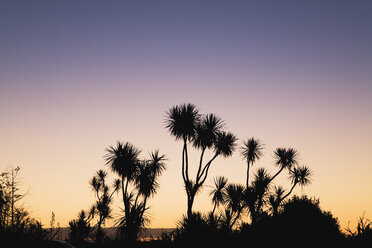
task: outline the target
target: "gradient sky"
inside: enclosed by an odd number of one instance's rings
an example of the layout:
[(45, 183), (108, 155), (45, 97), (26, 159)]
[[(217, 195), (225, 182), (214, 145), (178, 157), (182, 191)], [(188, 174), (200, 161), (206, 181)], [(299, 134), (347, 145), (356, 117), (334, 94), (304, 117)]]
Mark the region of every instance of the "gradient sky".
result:
[[(191, 102), (197, 105), (202, 113), (215, 113), (225, 120), (227, 128), (242, 140), (253, 136), (261, 139), (266, 145), (264, 158), (255, 164), (255, 169), (262, 165), (274, 174), (273, 151), (276, 147), (293, 147), (300, 151), (302, 163), (314, 170), (313, 185), (294, 192), (320, 198), (322, 208), (331, 211), (345, 228), (349, 220), (352, 228), (363, 213), (371, 219), (372, 210), (372, 1), (128, 1), (0, 1), (0, 171), (5, 170), (9, 165), (20, 166), (24, 192), (29, 190), (24, 204), (32, 210), (32, 214), (48, 226), (52, 210), (56, 215), (56, 220), (64, 227), (82, 208), (87, 209), (94, 201), (87, 183), (97, 169), (105, 168), (104, 161), (105, 149), (119, 140), (131, 142), (143, 150), (142, 157), (157, 148), (168, 156), (168, 169), (161, 178), (161, 188), (151, 203), (151, 227), (174, 227), (186, 208), (186, 198), (183, 189), (180, 164), (182, 144), (174, 140), (164, 127), (165, 112), (172, 106), (184, 102)], [(211, 185), (213, 176), (224, 175), (232, 182), (244, 184), (246, 165), (237, 152), (229, 159), (218, 158), (211, 169), (207, 184)], [(207, 211), (212, 208), (207, 193), (210, 189), (206, 186), (203, 193), (196, 198), (195, 210)], [(290, 188), (284, 174), (274, 182)], [(120, 201), (114, 205), (117, 212)]]

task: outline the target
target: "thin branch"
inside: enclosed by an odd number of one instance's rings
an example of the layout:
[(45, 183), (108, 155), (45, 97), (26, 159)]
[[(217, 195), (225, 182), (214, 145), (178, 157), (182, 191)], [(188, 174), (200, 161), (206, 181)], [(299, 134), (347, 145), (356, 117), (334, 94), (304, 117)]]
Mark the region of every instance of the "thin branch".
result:
[(276, 177), (283, 171), (284, 167), (280, 167), (282, 168), (269, 180), (268, 184), (270, 184), (274, 179)]
[(200, 183), (198, 184), (202, 185), (203, 185), (203, 184), (205, 181), (207, 177), (210, 166), (213, 161), (219, 154), (217, 151), (213, 157), (206, 165), (203, 170), (201, 174), (201, 178), (203, 175), (204, 177)]
[(292, 187), (288, 193), (280, 199), (280, 202), (290, 195), (297, 184), (297, 182), (294, 182), (293, 186)]
[(202, 164), (204, 153), (206, 149), (206, 147), (203, 147), (202, 150), (200, 158), (199, 167), (197, 173), (196, 183), (198, 183), (200, 179), (201, 175), (200, 175)]
[(232, 229), (232, 228), (237, 220), (240, 216), (241, 212), (241, 210), (239, 209), (236, 216), (231, 224), (230, 228)]

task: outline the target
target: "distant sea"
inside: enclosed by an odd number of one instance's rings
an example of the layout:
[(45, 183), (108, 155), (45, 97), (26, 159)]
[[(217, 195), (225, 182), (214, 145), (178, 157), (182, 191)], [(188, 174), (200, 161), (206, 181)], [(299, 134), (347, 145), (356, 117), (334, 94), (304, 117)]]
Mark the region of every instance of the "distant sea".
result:
[[(146, 240), (154, 238), (155, 239), (159, 238), (162, 233), (169, 233), (175, 230), (175, 228), (146, 228), (144, 232), (141, 234), (140, 239)], [(59, 241), (63, 241), (67, 240), (69, 235), (70, 229), (66, 227), (61, 227), (59, 232), (55, 239)], [(116, 228), (114, 227), (110, 227), (108, 228), (104, 228), (105, 234), (111, 237), (114, 237), (116, 232)], [(59, 229), (58, 228), (54, 228), (54, 232)], [(46, 228), (46, 230), (51, 230), (48, 228)]]

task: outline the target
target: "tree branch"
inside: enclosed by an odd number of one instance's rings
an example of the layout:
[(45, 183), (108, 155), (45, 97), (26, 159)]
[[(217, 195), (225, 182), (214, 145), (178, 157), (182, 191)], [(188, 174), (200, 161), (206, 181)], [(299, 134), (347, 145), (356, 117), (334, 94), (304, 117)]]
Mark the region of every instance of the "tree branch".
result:
[(288, 193), (280, 199), (280, 202), (290, 195), (297, 184), (297, 182), (294, 182), (293, 186), (292, 187)]
[(203, 184), (205, 181), (207, 177), (210, 166), (213, 161), (219, 154), (217, 151), (213, 157), (206, 165), (203, 170), (200, 176), (200, 178), (204, 176), (204, 177), (200, 183), (198, 184), (202, 185), (203, 185)]
[(200, 176), (202, 175), (200, 175), (202, 164), (204, 153), (206, 149), (204, 146), (202, 149), (202, 152), (200, 158), (199, 167), (197, 172), (196, 183), (198, 183), (200, 179)]
[(283, 171), (284, 167), (280, 167), (282, 168), (269, 180), (268, 184), (269, 184), (273, 181), (276, 176), (277, 176)]

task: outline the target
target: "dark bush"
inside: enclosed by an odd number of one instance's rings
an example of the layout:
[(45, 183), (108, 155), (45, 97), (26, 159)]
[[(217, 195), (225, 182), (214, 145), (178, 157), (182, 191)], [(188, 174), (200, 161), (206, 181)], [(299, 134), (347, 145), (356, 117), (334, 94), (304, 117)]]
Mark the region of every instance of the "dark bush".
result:
[(309, 198), (306, 196), (299, 197), (295, 196), (285, 203), (281, 212), (276, 217), (269, 217), (261, 221), (253, 226), (247, 225), (242, 228), (241, 238), (248, 240), (266, 244), (286, 245), (290, 244), (305, 245), (311, 245), (338, 244), (342, 242), (343, 238), (337, 218), (333, 217), (331, 213), (322, 210), (319, 205), (319, 201), (313, 198)]

